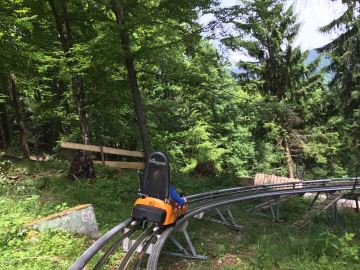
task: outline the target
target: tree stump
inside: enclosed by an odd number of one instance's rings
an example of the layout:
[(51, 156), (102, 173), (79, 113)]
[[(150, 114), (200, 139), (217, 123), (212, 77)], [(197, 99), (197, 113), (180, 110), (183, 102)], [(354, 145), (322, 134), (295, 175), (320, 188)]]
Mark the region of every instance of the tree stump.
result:
[(202, 162), (197, 164), (194, 170), (195, 174), (200, 176), (207, 177), (215, 177), (217, 172), (215, 165), (213, 161), (205, 161), (207, 162)]
[(75, 180), (82, 179), (92, 179), (96, 178), (93, 162), (92, 158), (89, 152), (81, 151), (73, 158), (73, 160), (70, 167), (69, 174), (69, 178), (75, 181)]

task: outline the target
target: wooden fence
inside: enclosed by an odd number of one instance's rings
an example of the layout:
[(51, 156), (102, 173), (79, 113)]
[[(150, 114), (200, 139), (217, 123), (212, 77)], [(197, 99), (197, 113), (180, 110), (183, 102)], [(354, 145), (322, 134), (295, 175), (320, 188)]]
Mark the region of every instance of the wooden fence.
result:
[(131, 157), (144, 158), (144, 153), (139, 151), (134, 151), (121, 149), (102, 146), (91, 145), (87, 145), (75, 143), (67, 142), (61, 142), (60, 147), (68, 149), (79, 150), (92, 152), (96, 152), (101, 154), (101, 160), (94, 160), (93, 162), (96, 164), (101, 164), (112, 167), (120, 169), (143, 169), (146, 163), (142, 162), (135, 162), (113, 161), (109, 161), (105, 160), (105, 154), (110, 154)]

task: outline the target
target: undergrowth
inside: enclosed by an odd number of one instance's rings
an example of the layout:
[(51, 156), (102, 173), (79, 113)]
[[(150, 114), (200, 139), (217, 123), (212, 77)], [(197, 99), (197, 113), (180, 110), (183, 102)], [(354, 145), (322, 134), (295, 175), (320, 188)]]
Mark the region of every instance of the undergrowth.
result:
[[(25, 224), (37, 219), (80, 204), (89, 203), (93, 204), (100, 232), (104, 233), (129, 216), (137, 192), (137, 177), (134, 171), (125, 172), (121, 175), (115, 170), (100, 166), (96, 167), (97, 179), (93, 181), (80, 181), (72, 182), (65, 176), (70, 165), (65, 161), (26, 161), (0, 160), (0, 269), (66, 269), (91, 243), (91, 239), (60, 231), (41, 233), (26, 228)], [(327, 216), (318, 217), (312, 226), (297, 232), (289, 226), (305, 212), (309, 202), (298, 196), (286, 202), (281, 208), (282, 222), (276, 224), (263, 217), (255, 216), (245, 211), (251, 204), (234, 205), (233, 210), (238, 222), (245, 227), (242, 233), (237, 233), (203, 220), (192, 220), (189, 225), (189, 232), (199, 254), (205, 254), (210, 258), (202, 262), (191, 262), (180, 259), (161, 257), (159, 267), (163, 269), (343, 269), (358, 269), (360, 252), (360, 238), (359, 216), (352, 213), (341, 213), (338, 225), (332, 224)], [(182, 175), (176, 175), (172, 181), (179, 191), (192, 194), (241, 184), (238, 179), (226, 176), (206, 179)], [(185, 244), (180, 234), (176, 234), (179, 241)], [(166, 249), (174, 249), (169, 242)], [(114, 262), (120, 258), (114, 257)]]

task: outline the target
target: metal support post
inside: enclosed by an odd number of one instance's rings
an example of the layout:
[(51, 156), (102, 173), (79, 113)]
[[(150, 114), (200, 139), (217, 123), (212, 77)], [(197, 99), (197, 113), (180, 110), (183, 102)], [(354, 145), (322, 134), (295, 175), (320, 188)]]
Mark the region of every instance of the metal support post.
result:
[(185, 239), (190, 250), (190, 252), (185, 248), (172, 236), (169, 237), (171, 241), (176, 247), (179, 252), (170, 252), (168, 251), (161, 253), (165, 255), (179, 257), (187, 259), (202, 260), (206, 260), (208, 256), (199, 255), (197, 254), (194, 246), (186, 229), (182, 231)]
[(221, 219), (224, 223), (227, 223), (225, 218), (221, 212), (218, 208), (215, 208), (216, 212), (217, 212)]
[(227, 214), (230, 219), (230, 222), (228, 222), (222, 212), (217, 208), (215, 208), (215, 212), (216, 212), (220, 219), (212, 218), (207, 218), (206, 220), (216, 223), (221, 224), (230, 229), (232, 229), (238, 231), (242, 230), (243, 228), (244, 227), (238, 224), (237, 224), (231, 211), (231, 207), (230, 204), (227, 208)]
[(270, 212), (271, 210), (272, 220), (274, 222), (279, 222), (280, 220), (280, 208), (279, 197), (276, 197), (274, 201), (275, 203), (275, 205), (271, 203), (271, 200), (268, 201)]
[(275, 222), (276, 221), (276, 217), (272, 206), (271, 200), (269, 200), (268, 203), (272, 218), (272, 221)]
[(320, 192), (316, 193), (316, 194), (314, 198), (308, 208), (309, 211), (313, 206), (317, 200), (320, 194)]
[[(280, 203), (288, 198), (289, 197), (282, 196), (278, 196), (276, 197), (268, 200), (257, 204), (258, 205), (254, 205), (246, 211), (268, 218), (269, 218), (274, 222), (279, 222), (281, 221), (280, 216)], [(264, 212), (269, 210), (270, 214), (267, 212), (268, 213)]]
[(171, 242), (175, 245), (178, 250), (185, 255), (189, 256), (190, 255), (188, 251), (172, 236), (170, 236), (170, 238)]
[(230, 204), (227, 208), (227, 211), (233, 225), (238, 225), (235, 220), (232, 214), (231, 209), (230, 210), (231, 205)]
[(337, 203), (335, 202), (332, 206), (331, 211), (331, 215), (335, 224), (337, 224), (338, 220), (338, 212)]
[(194, 247), (192, 243), (189, 235), (187, 231), (188, 230), (184, 230), (183, 235), (184, 233), (185, 238), (190, 249), (193, 256), (197, 256), (197, 254)]
[(280, 204), (279, 197), (276, 197), (276, 222), (280, 222)]

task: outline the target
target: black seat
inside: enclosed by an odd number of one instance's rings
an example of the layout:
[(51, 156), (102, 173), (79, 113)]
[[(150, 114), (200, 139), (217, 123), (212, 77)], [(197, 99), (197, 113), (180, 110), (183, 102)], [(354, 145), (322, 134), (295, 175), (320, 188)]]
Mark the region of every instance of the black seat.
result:
[(144, 176), (140, 181), (140, 193), (143, 195), (164, 200), (169, 198), (170, 176), (170, 172), (168, 159), (167, 159), (166, 155), (160, 152), (152, 152), (149, 157), (146, 164)]

